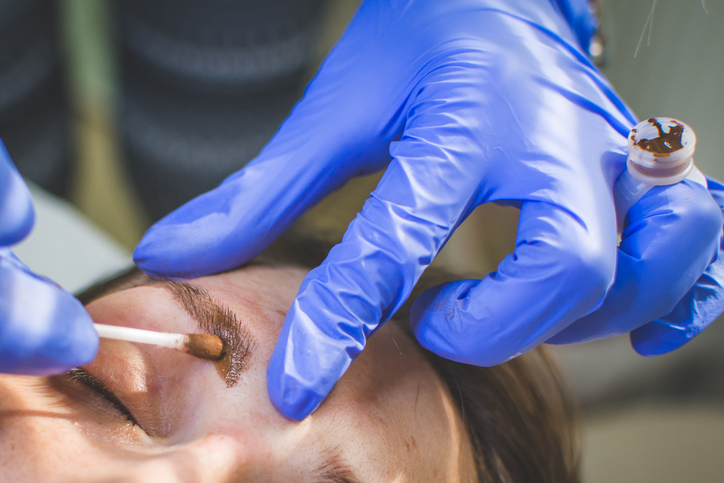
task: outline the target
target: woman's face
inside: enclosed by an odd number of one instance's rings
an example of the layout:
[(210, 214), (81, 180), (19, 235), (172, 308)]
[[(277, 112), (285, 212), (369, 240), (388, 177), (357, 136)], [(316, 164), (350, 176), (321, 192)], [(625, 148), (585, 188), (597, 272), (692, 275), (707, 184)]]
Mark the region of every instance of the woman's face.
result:
[[(195, 333), (230, 329), (236, 338), (234, 360), (213, 363), (170, 350), (124, 342), (102, 340), (97, 359), (80, 372), (48, 378), (0, 376), (0, 473), (2, 481), (64, 481), (235, 482), (370, 482), (473, 481), (473, 456), (464, 427), (441, 381), (413, 343), (390, 323), (371, 337), (363, 354), (355, 361), (323, 405), (300, 424), (280, 416), (269, 402), (266, 387), (266, 366), (288, 310), (306, 272), (298, 268), (259, 265), (224, 274), (191, 280), (185, 285), (163, 283), (137, 287), (107, 295), (87, 305), (95, 322), (170, 332)], [(103, 387), (115, 395), (102, 395)]]

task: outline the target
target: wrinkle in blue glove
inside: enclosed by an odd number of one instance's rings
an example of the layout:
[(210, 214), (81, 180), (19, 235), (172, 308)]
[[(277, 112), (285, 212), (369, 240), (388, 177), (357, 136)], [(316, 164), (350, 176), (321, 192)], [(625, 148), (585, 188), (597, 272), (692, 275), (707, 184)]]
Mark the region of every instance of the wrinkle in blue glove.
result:
[[(484, 280), (455, 282), (424, 295), (415, 303), (412, 324), (422, 345), (447, 358), (485, 365), (500, 363), (556, 336), (578, 320), (607, 308), (607, 295), (618, 282), (619, 256), (612, 185), (625, 166), (626, 135), (637, 120), (584, 54), (577, 30), (551, 0), (395, 0), (387, 2), (365, 1), (298, 104), (272, 140), (251, 163), (210, 192), (196, 198), (152, 227), (134, 252), (135, 263), (148, 274), (177, 278), (199, 276), (232, 268), (256, 256), (307, 209), (354, 176), (385, 169), (382, 180), (323, 264), (308, 274), (288, 315), (267, 369), (269, 398), (281, 414), (301, 421), (321, 403), (373, 334), (405, 301), (415, 283), (451, 235), (477, 205), (493, 201), (517, 204), (522, 207), (515, 252)], [(691, 208), (707, 228), (682, 240), (675, 249), (708, 249), (716, 245), (722, 224), (706, 205)], [(682, 278), (678, 270), (695, 273), (692, 284), (706, 267), (697, 257), (689, 267), (682, 263), (658, 272), (669, 279)], [(649, 238), (666, 229), (667, 217), (650, 216)], [(674, 194), (652, 209), (680, 211)], [(640, 327), (652, 320), (627, 321), (627, 327)], [(636, 303), (648, 307), (646, 293)]]

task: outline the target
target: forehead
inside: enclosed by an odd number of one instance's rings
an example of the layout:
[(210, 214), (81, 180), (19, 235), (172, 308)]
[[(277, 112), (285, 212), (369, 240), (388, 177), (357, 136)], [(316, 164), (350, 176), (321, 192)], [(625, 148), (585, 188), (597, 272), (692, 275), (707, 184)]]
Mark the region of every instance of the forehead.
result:
[(250, 265), (230, 272), (189, 280), (192, 285), (206, 290), (237, 313), (252, 330), (266, 332), (276, 340), (282, 324), (308, 269), (284, 265)]
[[(271, 264), (252, 264), (228, 272), (187, 280), (186, 283), (208, 291), (218, 300), (227, 304), (234, 304), (245, 313), (268, 313), (285, 314), (292, 302), (301, 282), (309, 269), (293, 265)], [(167, 281), (153, 278), (134, 268), (107, 281), (92, 287), (76, 296), (86, 306), (107, 296), (139, 287), (156, 287), (161, 288), (168, 285)], [(162, 297), (157, 297), (160, 304)]]

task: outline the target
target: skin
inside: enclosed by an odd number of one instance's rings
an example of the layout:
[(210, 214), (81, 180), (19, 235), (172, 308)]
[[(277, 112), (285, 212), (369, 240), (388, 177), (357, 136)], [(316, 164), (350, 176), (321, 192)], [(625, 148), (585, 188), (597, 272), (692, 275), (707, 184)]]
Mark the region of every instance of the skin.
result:
[[(253, 352), (237, 384), (228, 388), (211, 363), (173, 351), (124, 342), (102, 340), (97, 359), (85, 369), (116, 394), (144, 429), (128, 421), (119, 411), (62, 376), (43, 378), (4, 375), (0, 377), (0, 472), (2, 481), (188, 482), (299, 482), (346, 481), (321, 478), (319, 469), (332, 455), (361, 482), (474, 482), (473, 457), (468, 437), (446, 389), (418, 349), (394, 324), (387, 324), (371, 338), (366, 350), (352, 365), (323, 405), (305, 421), (298, 423), (282, 418), (267, 399), (266, 366), (287, 312), (307, 270), (284, 266), (251, 266), (237, 271), (188, 281), (193, 285), (207, 290), (216, 300), (231, 309), (254, 341)], [(102, 297), (87, 306), (95, 322), (173, 332), (200, 332), (197, 324), (166, 288), (141, 286)]]

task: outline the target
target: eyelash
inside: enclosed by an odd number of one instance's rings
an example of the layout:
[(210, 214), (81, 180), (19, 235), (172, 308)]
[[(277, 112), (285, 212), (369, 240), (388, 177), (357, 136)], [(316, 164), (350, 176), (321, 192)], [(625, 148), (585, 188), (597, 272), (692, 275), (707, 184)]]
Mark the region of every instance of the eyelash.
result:
[(134, 425), (144, 429), (136, 420), (130, 411), (111, 390), (110, 390), (98, 379), (80, 368), (76, 368), (71, 370), (67, 373), (69, 380), (82, 385), (95, 393), (95, 395), (103, 399), (121, 414), (130, 422)]

